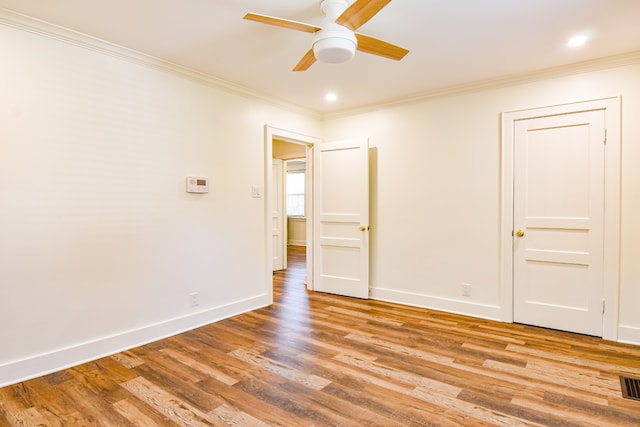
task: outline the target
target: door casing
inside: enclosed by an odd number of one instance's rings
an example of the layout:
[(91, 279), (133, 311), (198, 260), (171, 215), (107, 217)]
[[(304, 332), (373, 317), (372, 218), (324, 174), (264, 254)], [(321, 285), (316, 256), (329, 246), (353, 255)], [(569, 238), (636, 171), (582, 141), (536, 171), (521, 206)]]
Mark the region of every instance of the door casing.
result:
[(502, 126), (501, 139), (501, 203), (500, 272), (500, 293), (501, 317), (504, 321), (513, 322), (513, 250), (514, 168), (514, 124), (518, 120), (592, 110), (604, 110), (606, 131), (605, 162), (604, 233), (604, 255), (603, 270), (605, 309), (603, 320), (603, 338), (616, 341), (618, 337), (619, 287), (619, 275), (620, 255), (619, 251), (620, 235), (620, 142), (620, 96), (587, 101), (537, 108), (506, 112), (501, 115)]
[[(271, 126), (265, 125), (265, 144), (264, 148), (265, 156), (264, 169), (265, 173), (264, 180), (266, 190), (264, 199), (265, 217), (265, 281), (269, 287), (268, 292), (270, 299), (270, 303), (273, 303), (273, 273), (272, 269), (273, 249), (271, 219), (271, 213), (273, 208), (274, 198), (272, 194), (272, 172), (273, 140), (276, 139), (305, 145), (307, 154), (307, 176), (305, 188), (308, 195), (312, 195), (313, 181), (313, 146), (321, 142), (319, 138)], [(306, 283), (308, 289), (313, 290), (313, 245), (308, 243), (306, 251)], [(306, 197), (305, 208), (307, 220), (307, 240), (313, 242), (313, 197)]]

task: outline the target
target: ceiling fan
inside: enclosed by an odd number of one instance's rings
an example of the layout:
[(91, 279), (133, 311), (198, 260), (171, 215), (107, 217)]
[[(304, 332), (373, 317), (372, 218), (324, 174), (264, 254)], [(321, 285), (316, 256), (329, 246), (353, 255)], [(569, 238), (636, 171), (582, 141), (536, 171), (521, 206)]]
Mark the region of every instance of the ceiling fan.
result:
[(305, 71), (318, 60), (322, 62), (333, 63), (341, 63), (352, 59), (356, 50), (396, 60), (402, 59), (409, 51), (403, 48), (370, 36), (355, 32), (360, 27), (366, 23), (392, 0), (357, 0), (349, 6), (347, 0), (322, 0), (320, 6), (325, 15), (321, 27), (300, 22), (274, 17), (252, 13), (246, 13), (244, 19), (306, 32), (314, 34), (312, 42), (312, 47), (303, 57), (293, 69), (293, 71)]

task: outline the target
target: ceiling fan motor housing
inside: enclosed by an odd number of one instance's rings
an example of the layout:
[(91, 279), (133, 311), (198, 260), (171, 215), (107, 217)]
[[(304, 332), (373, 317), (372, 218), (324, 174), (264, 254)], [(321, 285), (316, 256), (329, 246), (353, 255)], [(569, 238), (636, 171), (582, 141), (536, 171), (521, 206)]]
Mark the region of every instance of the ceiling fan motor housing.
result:
[(330, 63), (341, 63), (349, 61), (354, 57), (357, 46), (357, 40), (354, 33), (347, 28), (338, 24), (332, 22), (326, 24), (323, 29), (316, 32), (313, 39), (313, 49), (316, 59), (321, 62)]

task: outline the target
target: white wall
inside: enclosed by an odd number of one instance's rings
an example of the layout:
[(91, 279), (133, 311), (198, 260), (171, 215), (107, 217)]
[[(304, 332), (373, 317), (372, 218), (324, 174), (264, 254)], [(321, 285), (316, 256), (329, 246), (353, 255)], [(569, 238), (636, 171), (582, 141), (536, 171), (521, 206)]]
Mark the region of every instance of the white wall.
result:
[[(500, 318), (499, 244), (500, 206), (500, 112), (622, 95), (622, 216), (619, 340), (640, 343), (640, 312), (637, 308), (640, 293), (640, 167), (640, 58), (637, 54), (635, 63), (589, 72), (577, 72), (572, 75), (472, 91), (361, 112), (331, 117), (325, 121), (324, 138), (328, 140), (365, 136), (369, 136), (372, 156), (371, 286), (374, 297), (484, 317)], [(462, 282), (472, 284), (472, 297), (461, 297)]]
[[(320, 118), (292, 108), (281, 107), (213, 85), (126, 58), (0, 24), (0, 264), (0, 386), (155, 339), (271, 303), (270, 271), (265, 258), (265, 199), (251, 198), (251, 185), (264, 186), (264, 124), (313, 135), (320, 135)], [(202, 195), (186, 194), (184, 185), (187, 174), (210, 178), (210, 193)], [(192, 308), (189, 303), (189, 293), (199, 292), (200, 306)]]

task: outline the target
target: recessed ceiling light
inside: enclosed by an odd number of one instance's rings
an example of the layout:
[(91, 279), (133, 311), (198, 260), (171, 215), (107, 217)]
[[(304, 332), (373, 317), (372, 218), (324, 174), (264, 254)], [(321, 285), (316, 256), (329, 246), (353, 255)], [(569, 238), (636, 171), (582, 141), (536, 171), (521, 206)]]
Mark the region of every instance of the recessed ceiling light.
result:
[(333, 102), (337, 100), (337, 95), (334, 93), (328, 93), (325, 95), (325, 99), (329, 102)]
[(571, 47), (578, 47), (584, 45), (588, 39), (588, 35), (581, 34), (579, 35), (574, 36), (569, 40), (568, 45)]

